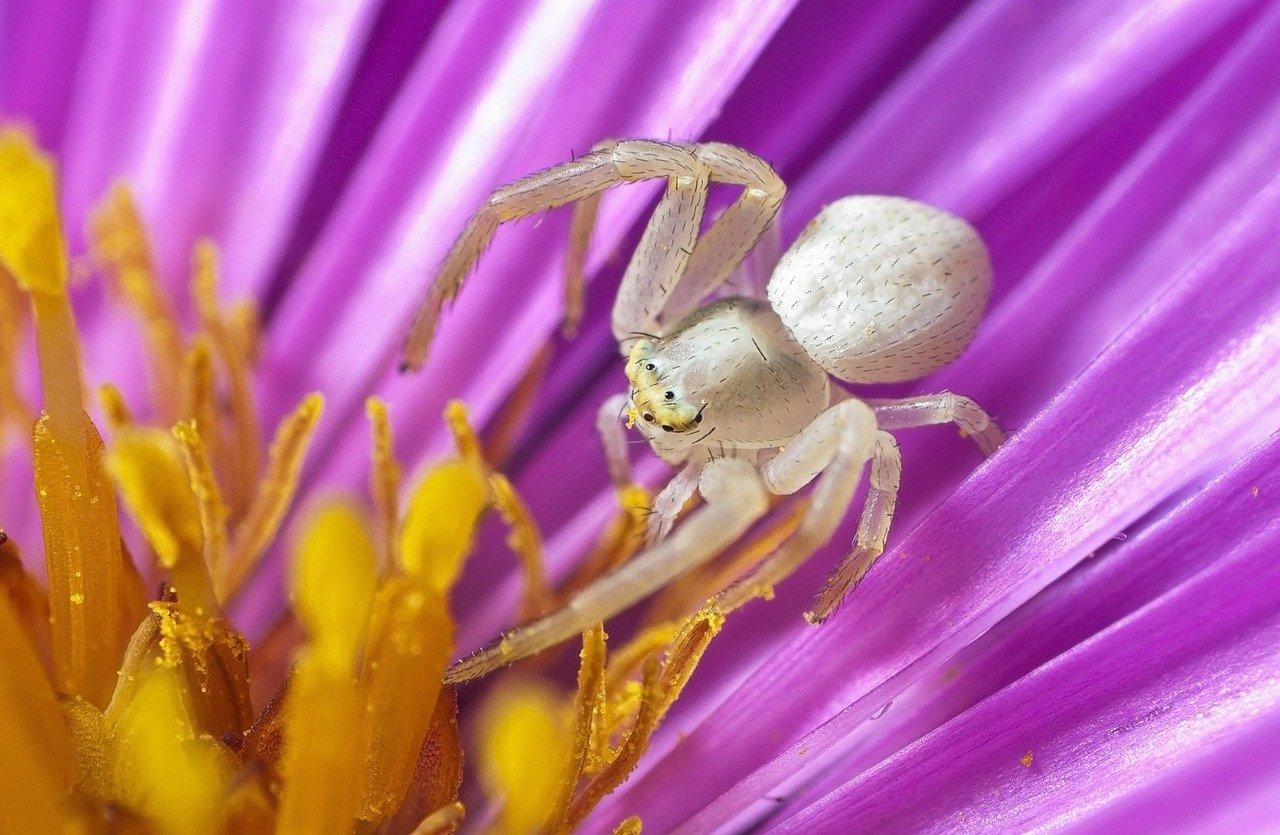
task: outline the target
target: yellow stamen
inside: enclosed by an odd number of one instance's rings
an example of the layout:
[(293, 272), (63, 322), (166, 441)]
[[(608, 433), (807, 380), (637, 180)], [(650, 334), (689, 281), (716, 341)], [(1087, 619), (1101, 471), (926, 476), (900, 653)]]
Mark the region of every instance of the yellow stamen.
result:
[(267, 835), (276, 832), (276, 811), (274, 802), (267, 787), (261, 779), (239, 779), (226, 798), (221, 811), (221, 832)]
[(392, 431), (385, 402), (378, 397), (370, 397), (366, 403), (366, 413), (371, 424), (372, 438), (372, 465), (370, 479), (370, 488), (376, 504), (381, 548), (381, 566), (385, 572), (396, 564), (396, 543), (399, 514), (398, 497), (402, 474), (402, 469), (394, 454)]
[(257, 304), (253, 299), (240, 299), (232, 304), (227, 315), (228, 325), (235, 339), (245, 363), (249, 368), (256, 364), (260, 356), (262, 332), (261, 314)]
[(47, 596), (37, 580), (24, 569), (17, 546), (0, 530), (0, 597), (7, 597), (19, 622), (25, 630), (33, 649), (44, 664), (46, 669), (51, 669), (52, 661), (49, 630), (49, 606)]
[(154, 662), (178, 670), (185, 684), (184, 694), (199, 728), (219, 739), (240, 737), (252, 724), (253, 713), (249, 691), (248, 664), (248, 643), (223, 617), (191, 616), (176, 604), (163, 601), (150, 604), (151, 611), (158, 617), (158, 641)]
[(724, 616), (712, 606), (707, 606), (688, 620), (673, 643), (665, 664), (660, 666), (653, 658), (646, 666), (642, 685), (643, 693), (635, 723), (614, 760), (584, 789), (567, 816), (568, 827), (572, 828), (581, 823), (602, 798), (622, 784), (634, 769), (647, 749), (653, 732), (687, 683), (710, 641), (723, 625)]
[(205, 240), (197, 244), (194, 253), (192, 290), (200, 315), (203, 329), (207, 332), (227, 372), (229, 404), (234, 426), (234, 454), (235, 474), (232, 507), (240, 509), (261, 472), (262, 433), (258, 420), (249, 367), (235, 335), (226, 320), (218, 299), (217, 252), (213, 242)]
[(324, 669), (349, 676), (355, 673), (353, 662), (365, 632), (375, 585), (373, 546), (362, 514), (355, 506), (343, 503), (331, 503), (312, 512), (305, 522), (299, 543), (293, 582), (296, 611), (306, 627), (310, 640), (309, 649)]
[(606, 676), (607, 687), (610, 693), (618, 693), (625, 683), (626, 678), (650, 655), (670, 645), (679, 633), (683, 624), (677, 621), (656, 624), (648, 627), (611, 655)]
[(479, 760), (480, 775), (490, 797), (502, 804), (497, 831), (517, 835), (540, 831), (551, 811), (550, 800), (558, 790), (561, 776), (557, 769), (546, 764), (564, 762), (569, 755), (570, 741), (559, 694), (535, 680), (508, 680), (498, 684), (482, 709)]
[(302, 461), (323, 408), (323, 399), (318, 393), (307, 396), (293, 414), (286, 418), (278, 429), (271, 447), (267, 469), (244, 519), (237, 528), (228, 559), (218, 566), (213, 566), (215, 588), (219, 600), (227, 600), (236, 593), (277, 531), (296, 490)]
[(385, 826), (395, 832), (415, 821), (420, 821), (458, 801), (463, 775), (463, 755), (460, 742), (456, 691), (447, 687), (441, 690), (431, 717), (426, 736), (417, 755), (417, 763), (405, 801), (396, 814)]
[(131, 609), (127, 568), (122, 552), (113, 490), (100, 462), (101, 442), (87, 417), (80, 411), (80, 429), (74, 439), (60, 433), (50, 415), (42, 416), (34, 431), (35, 479), (44, 535), (56, 680), (61, 691), (72, 696), (80, 696), (103, 708), (114, 685), (116, 667), (130, 630), (144, 614)]
[(640, 835), (643, 829), (643, 825), (641, 819), (637, 816), (632, 816), (621, 822), (614, 830), (612, 835)]
[(467, 408), (461, 401), (453, 400), (446, 405), (445, 419), (453, 437), (460, 458), (481, 470), (488, 471), (488, 465), (474, 429), (470, 423)]
[(556, 608), (554, 596), (548, 582), (545, 568), (541, 533), (527, 506), (521, 499), (508, 479), (499, 473), (489, 477), (494, 501), (510, 530), (506, 544), (519, 556), (524, 577), (524, 597), (520, 613), (520, 620), (529, 620), (551, 612)]
[(206, 567), (220, 566), (226, 557), (226, 530), (228, 513), (197, 423), (193, 421), (183, 421), (173, 427), (173, 435), (177, 442), (197, 510), (203, 545), (203, 556)]
[(577, 691), (573, 709), (574, 718), (568, 758), (561, 774), (560, 784), (547, 819), (549, 833), (561, 831), (592, 747), (592, 738), (602, 721), (605, 708), (605, 680), (606, 636), (602, 623), (583, 633)]
[(181, 403), (178, 410), (181, 419), (195, 421), (210, 450), (219, 450), (220, 430), (217, 409), (217, 393), (212, 358), (213, 349), (207, 336), (201, 335), (194, 342), (184, 358), (181, 373)]
[(182, 341), (178, 324), (169, 301), (157, 281), (145, 230), (128, 186), (121, 182), (116, 184), (94, 210), (90, 225), (90, 234), (94, 258), (114, 279), (120, 294), (134, 311), (141, 322), (153, 373), (153, 395), (162, 419), (168, 421), (176, 416), (178, 386), (182, 353)]
[(19, 390), (18, 379), (18, 355), (25, 318), (22, 314), (23, 301), (16, 285), (4, 267), (0, 263), (0, 450), (5, 447), (8, 433), (12, 431), (25, 437), (34, 418), (30, 408)]
[(456, 461), (443, 463), (429, 470), (415, 489), (407, 507), (399, 541), (399, 555), (401, 567), (407, 574), (423, 576), (426, 585), (445, 595), (455, 581), (470, 550), (477, 521), (489, 501), (484, 477), (470, 464)]
[(357, 651), (364, 637), (376, 576), (374, 548), (358, 510), (345, 505), (329, 505), (314, 512), (307, 521), (300, 541), (293, 579), (294, 606), (308, 631), (311, 641), (296, 665), (284, 706), (285, 744), (282, 766), (283, 787), (279, 805), (278, 832), (352, 831), (359, 811), (363, 784), (363, 702), (354, 677)]
[(45, 537), (57, 681), (62, 691), (104, 706), (114, 680), (114, 668), (127, 637), (120, 630), (125, 605), (120, 543), (112, 491), (99, 462), (100, 442), (85, 415), (78, 338), (66, 293), (67, 263), (56, 198), (56, 188), (52, 162), (36, 150), (29, 137), (15, 130), (0, 134), (0, 262), (29, 296), (34, 316), (45, 411), (35, 429), (35, 464), (37, 488)]
[(447, 687), (442, 689), (436, 703), (425, 739), (420, 750), (412, 784), (404, 805), (397, 814), (396, 820), (411, 820), (433, 810), (439, 810), (457, 802), (463, 778), (463, 756), (458, 725), (458, 711), (456, 690)]
[(155, 552), (160, 564), (170, 572), (180, 605), (187, 614), (194, 617), (213, 617), (218, 610), (204, 557), (204, 546), (198, 509), (182, 464), (178, 447), (170, 435), (159, 430), (135, 429), (118, 433), (105, 458), (107, 467), (118, 484), (122, 498)]
[(30, 136), (21, 131), (11, 129), (0, 132), (0, 260), (5, 264), (26, 292), (55, 296), (63, 295), (68, 275), (65, 248), (57, 204), (54, 168), (51, 160), (36, 149)]
[(366, 699), (366, 737), (365, 774), (361, 818), (375, 823), (386, 819), (397, 811), (408, 792), (453, 648), (453, 626), (443, 595), (424, 585), (418, 576), (391, 577), (375, 595), (360, 681)]
[(0, 832), (36, 832), (46, 830), (64, 819), (63, 798), (73, 781), (72, 752), (70, 738), (55, 696), (23, 627), (6, 596), (0, 594), (0, 657), (4, 658), (3, 683), (0, 687), (0, 772), (4, 775), (6, 801), (0, 804)]
[(141, 815), (162, 832), (180, 833), (193, 831), (193, 825), (212, 833), (220, 804), (238, 768), (234, 755), (223, 745), (200, 730), (183, 702), (183, 686), (178, 674), (162, 666), (147, 671), (133, 698), (124, 708), (112, 731), (115, 744), (113, 793), (121, 804)]
[(116, 432), (131, 427), (134, 422), (133, 416), (119, 389), (113, 384), (107, 383), (98, 387), (98, 399), (104, 416), (111, 429)]
[(74, 771), (73, 780), (74, 790), (97, 803), (106, 803), (112, 800), (112, 775), (110, 771), (111, 750), (110, 731), (103, 713), (83, 699), (62, 699), (60, 704), (70, 737), (74, 760)]

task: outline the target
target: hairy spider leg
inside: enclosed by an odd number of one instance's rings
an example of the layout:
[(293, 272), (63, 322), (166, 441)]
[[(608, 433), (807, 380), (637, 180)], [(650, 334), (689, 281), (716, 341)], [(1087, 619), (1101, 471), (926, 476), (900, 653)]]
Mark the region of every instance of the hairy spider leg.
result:
[(797, 531), (788, 539), (751, 574), (718, 595), (716, 604), (724, 611), (733, 611), (756, 597), (771, 596), (774, 587), (787, 578), (816, 551), (830, 540), (853, 499), (862, 470), (875, 451), (878, 434), (874, 415), (868, 406), (854, 398), (831, 406), (812, 422), (774, 458), (762, 468), (765, 486), (778, 496), (796, 493), (816, 477), (818, 482), (812, 494), (810, 506)]
[(937, 394), (898, 399), (881, 399), (868, 401), (874, 410), (880, 427), (887, 429), (911, 428), (952, 422), (964, 436), (971, 438), (984, 455), (990, 455), (1004, 442), (1005, 436), (999, 427), (978, 404), (969, 398), (944, 391)]
[(805, 619), (814, 624), (822, 623), (861, 581), (878, 557), (883, 553), (894, 511), (901, 478), (901, 456), (893, 436), (882, 430), (877, 432), (870, 468), (870, 486), (858, 527), (854, 547), (831, 574), (810, 611), (805, 614)]
[(445, 674), (446, 683), (454, 684), (475, 678), (516, 660), (530, 656), (569, 638), (614, 615), (662, 587), (676, 577), (716, 556), (748, 529), (768, 508), (767, 493), (753, 466), (741, 460), (727, 459), (709, 463), (704, 469), (698, 487), (707, 504), (697, 510), (662, 543), (642, 552), (616, 571), (592, 583), (572, 597), (565, 608), (506, 635), (500, 642), (457, 663)]
[[(552, 167), (497, 189), (475, 214), (448, 253), (415, 316), (405, 344), (402, 369), (418, 369), (425, 360), (445, 302), (457, 295), (468, 272), (489, 244), (499, 224), (560, 206), (585, 200), (621, 183), (660, 178), (668, 179), (664, 222), (681, 221), (669, 229), (651, 221), (645, 235), (653, 232), (646, 258), (656, 270), (688, 266), (700, 287), (712, 288), (729, 276), (775, 216), (786, 188), (767, 164), (745, 151), (716, 143), (694, 146), (643, 140), (609, 142), (584, 157)], [(743, 195), (697, 240), (706, 190), (705, 180), (747, 186)], [(581, 265), (598, 207), (589, 203), (575, 219), (571, 246), (570, 281), (580, 281)], [(647, 278), (641, 283), (671, 293), (680, 277), (678, 271), (657, 281)], [(692, 238), (684, 224), (695, 213), (685, 205), (692, 199), (699, 200)], [(663, 247), (680, 251), (666, 258), (654, 258)], [(647, 301), (641, 309), (659, 314), (661, 306)], [(566, 295), (580, 300), (581, 288), (567, 289)], [(643, 245), (632, 259), (641, 259)], [(620, 317), (615, 313), (615, 332)], [(618, 305), (636, 305), (631, 300)]]

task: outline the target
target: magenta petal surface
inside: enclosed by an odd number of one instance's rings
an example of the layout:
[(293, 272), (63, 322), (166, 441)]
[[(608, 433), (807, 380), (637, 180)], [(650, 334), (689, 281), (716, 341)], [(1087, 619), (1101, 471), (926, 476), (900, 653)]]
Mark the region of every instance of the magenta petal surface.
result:
[[(1091, 818), (1112, 800), (1135, 790), (1157, 794), (1175, 770), (1192, 769), (1259, 731), (1274, 739), (1280, 686), (1280, 564), (1273, 558), (1280, 541), (1280, 527), (1273, 526), (1146, 607), (1023, 678), (778, 826), (778, 832), (839, 832), (884, 831), (955, 832), (1074, 827), (1095, 831)], [(1136, 829), (1155, 831), (1184, 822), (1176, 809), (1135, 796), (1125, 812)], [(1182, 788), (1209, 799), (1208, 809), (1232, 793), (1230, 785), (1185, 782)], [(1249, 761), (1273, 773), (1266, 757)], [(1104, 814), (1115, 820), (1119, 809)]]
[[(493, 187), (619, 136), (735, 142), (773, 161), (790, 186), (780, 225), (788, 240), (827, 202), (850, 193), (898, 193), (966, 216), (988, 241), (997, 279), (989, 314), (966, 354), (931, 378), (865, 393), (880, 396), (952, 390), (977, 399), (1012, 435), (987, 462), (947, 427), (903, 432), (904, 481), (887, 553), (844, 608), (822, 629), (806, 628), (798, 614), (853, 538), (857, 512), (770, 603), (756, 602), (728, 619), (634, 775), (588, 819), (587, 831), (605, 831), (636, 813), (650, 832), (1022, 831), (1266, 831), (1280, 827), (1280, 580), (1273, 557), (1280, 545), (1280, 177), (1280, 7), (1262, 0), (942, 0), (797, 3), (793, 0), (285, 0), (268, 4), (211, 0), (0, 0), (0, 118), (27, 123), (59, 159), (71, 256), (82, 264), (88, 210), (117, 176), (131, 180), (154, 238), (161, 279), (185, 317), (190, 245), (205, 235), (222, 245), (225, 297), (253, 296), (267, 317), (259, 389), (267, 429), (313, 389), (328, 403), (303, 475), (304, 494), (364, 490), (369, 464), (363, 398), (376, 393), (390, 401), (400, 455), (412, 470), (446, 451), (442, 406), (460, 397), (483, 430), (545, 345), (551, 366), (506, 468), (545, 531), (549, 574), (569, 572), (616, 509), (593, 428), (598, 404), (625, 386), (607, 319), (618, 278), (653, 203), (653, 183), (607, 196), (591, 257), (586, 320), (576, 341), (556, 337), (567, 212), (504, 228), (444, 320), (430, 364), (416, 377), (393, 373), (402, 331), (442, 254)], [(148, 390), (138, 329), (91, 277), (73, 289), (90, 384), (115, 381), (145, 420)], [(454, 597), (463, 649), (511, 626), (522, 580), (496, 523), (484, 531)], [(19, 445), (0, 451), (0, 524), (39, 557), (29, 460)], [(235, 619), (257, 637), (284, 612), (285, 536), (236, 605)], [(669, 471), (637, 444), (636, 477), (658, 487)]]
[[(1271, 270), (1278, 247), (1265, 228), (1280, 220), (1280, 179), (1273, 178), (1170, 284), (1156, 303), (1000, 451), (891, 549), (851, 602), (822, 629), (803, 630), (776, 652), (696, 728), (686, 732), (643, 778), (625, 788), (618, 802), (649, 809), (660, 827), (682, 822), (693, 831), (723, 824), (806, 765), (804, 756), (822, 754), (915, 681), (1196, 474), (1226, 448), (1274, 427), (1280, 390), (1280, 286)], [(671, 774), (697, 767), (701, 780), (675, 797), (663, 796)], [(1239, 294), (1219, 291), (1221, 271), (1232, 270)], [(762, 739), (757, 728), (769, 727), (775, 732)]]

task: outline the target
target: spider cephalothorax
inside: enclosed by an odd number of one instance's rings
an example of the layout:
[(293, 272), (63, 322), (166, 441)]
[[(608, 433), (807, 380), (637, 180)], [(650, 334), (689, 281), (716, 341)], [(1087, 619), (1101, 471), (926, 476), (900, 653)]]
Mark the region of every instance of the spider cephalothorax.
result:
[[(786, 188), (771, 167), (743, 149), (716, 143), (690, 145), (638, 140), (603, 143), (590, 154), (497, 189), (456, 242), (420, 310), (406, 345), (405, 368), (417, 367), (424, 360), (444, 302), (453, 296), (500, 223), (571, 202), (576, 203), (568, 261), (566, 331), (573, 331), (580, 306), (583, 265), (602, 191), (622, 182), (661, 178), (668, 183), (624, 276), (612, 312), (613, 331), (624, 357), (629, 389), (602, 404), (599, 423), (612, 477), (628, 481), (627, 447), (617, 418), (623, 414), (666, 462), (683, 466), (655, 499), (646, 549), (621, 568), (579, 592), (565, 609), (510, 634), (496, 648), (479, 653), (450, 670), (449, 681), (465, 680), (565, 639), (641, 599), (681, 573), (714, 557), (767, 511), (767, 496), (794, 493), (819, 478), (803, 523), (752, 575), (720, 594), (724, 605), (733, 606), (782, 580), (832, 535), (853, 496), (860, 472), (867, 467), (871, 484), (855, 542), (806, 617), (819, 623), (859, 581), (884, 549), (899, 484), (900, 458), (890, 429), (951, 422), (989, 454), (1004, 439), (999, 430), (972, 400), (947, 393), (892, 400), (862, 400), (831, 384), (831, 376), (852, 384), (913, 380), (958, 357), (972, 338), (989, 296), (991, 271), (984, 245), (970, 226), (944, 211), (901, 197), (851, 196), (827, 205), (777, 261), (764, 298), (730, 297), (710, 301), (774, 222)], [(739, 198), (703, 230), (703, 211), (711, 182), (742, 186)], [(673, 531), (676, 516), (696, 491), (706, 501)]]

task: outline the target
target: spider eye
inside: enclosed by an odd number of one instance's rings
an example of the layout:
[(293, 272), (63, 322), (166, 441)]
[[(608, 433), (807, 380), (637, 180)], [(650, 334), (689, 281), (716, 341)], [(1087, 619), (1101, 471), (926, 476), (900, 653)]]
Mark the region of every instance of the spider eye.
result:
[(673, 391), (666, 391), (664, 396), (666, 400), (671, 400), (675, 398), (675, 395)]
[(672, 426), (664, 424), (662, 427), (664, 431), (671, 432), (675, 430)]
[(643, 414), (643, 419), (648, 422), (653, 422), (654, 416), (648, 413)]
[(699, 414), (695, 416), (695, 424), (700, 424), (702, 421), (702, 416), (703, 415)]
[(649, 371), (654, 371), (656, 367), (654, 363), (648, 363), (645, 365), (645, 369)]

